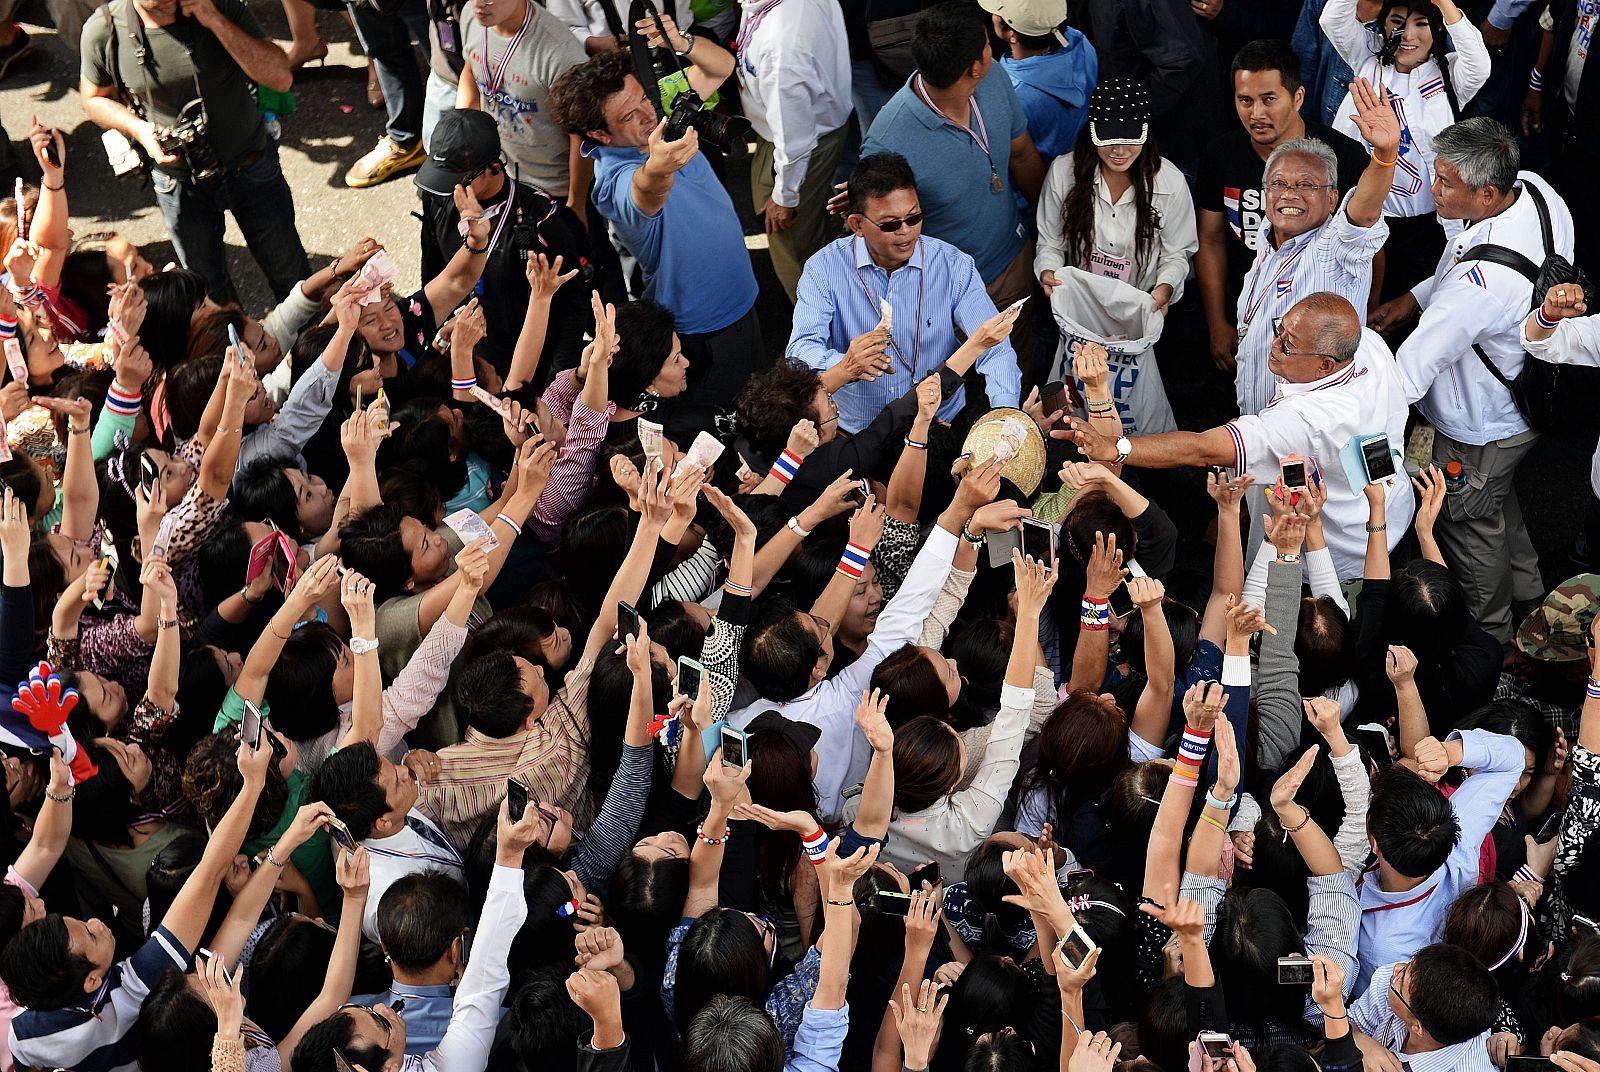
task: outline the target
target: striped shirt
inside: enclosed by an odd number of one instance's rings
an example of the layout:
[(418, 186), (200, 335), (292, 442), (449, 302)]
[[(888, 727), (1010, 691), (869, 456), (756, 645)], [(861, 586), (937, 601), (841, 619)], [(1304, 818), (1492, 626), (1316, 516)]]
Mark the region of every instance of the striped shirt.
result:
[(1397, 962), (1384, 966), (1375, 973), (1369, 991), (1349, 1007), (1348, 1012), (1351, 1026), (1359, 1029), (1401, 1059), (1402, 1066), (1413, 1072), (1495, 1072), (1497, 1065), (1490, 1059), (1487, 1046), (1490, 1030), (1458, 1043), (1423, 1052), (1404, 1052), (1402, 1048), (1409, 1038), (1408, 1028), (1396, 1013), (1389, 999), (1389, 990)]
[(556, 375), (542, 397), (550, 412), (566, 423), (566, 434), (548, 479), (529, 521), (538, 540), (546, 549), (558, 546), (564, 522), (585, 504), (592, 490), (597, 459), (616, 408), (615, 403), (607, 402), (604, 412), (598, 413), (585, 406), (579, 397), (581, 389), (574, 371), (566, 370)]
[(134, 1072), (137, 1068), (138, 1040), (134, 1030), (142, 1002), (167, 969), (188, 970), (193, 956), (166, 927), (159, 927), (133, 956), (112, 966), (102, 987), (86, 1006), (54, 1010), (22, 1009), (11, 1022), (10, 1051), (17, 1065), (38, 1068), (70, 1068), (78, 1072)]
[(1260, 414), (1272, 399), (1279, 383), (1268, 369), (1268, 357), (1273, 341), (1273, 319), (1281, 316), (1305, 296), (1319, 292), (1331, 292), (1346, 298), (1358, 310), (1365, 309), (1371, 286), (1373, 259), (1388, 238), (1388, 225), (1381, 219), (1370, 227), (1360, 227), (1351, 222), (1341, 205), (1323, 224), (1274, 248), (1270, 222), (1263, 220), (1255, 260), (1238, 298), (1236, 322), (1240, 333), (1236, 390), (1241, 414)]

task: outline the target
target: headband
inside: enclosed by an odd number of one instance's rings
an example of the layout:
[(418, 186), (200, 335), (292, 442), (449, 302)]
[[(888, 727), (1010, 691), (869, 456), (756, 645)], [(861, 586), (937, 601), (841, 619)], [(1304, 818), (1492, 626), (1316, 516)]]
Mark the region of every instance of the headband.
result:
[(126, 473), (126, 459), (128, 451), (125, 449), (111, 454), (107, 460), (107, 472), (124, 488), (130, 499), (137, 503), (137, 497), (133, 486)]
[(1493, 964), (1488, 965), (1488, 970), (1492, 972), (1500, 968), (1517, 956), (1525, 946), (1529, 932), (1530, 916), (1527, 904), (1519, 896), (1518, 903), (1521, 913), (1521, 922), (1518, 936), (1509, 951)]
[(1125, 917), (1126, 913), (1116, 904), (1100, 900), (1091, 899), (1088, 895), (1084, 894), (1067, 899), (1067, 907), (1074, 913), (1092, 908), (1100, 908), (1112, 911), (1119, 916)]

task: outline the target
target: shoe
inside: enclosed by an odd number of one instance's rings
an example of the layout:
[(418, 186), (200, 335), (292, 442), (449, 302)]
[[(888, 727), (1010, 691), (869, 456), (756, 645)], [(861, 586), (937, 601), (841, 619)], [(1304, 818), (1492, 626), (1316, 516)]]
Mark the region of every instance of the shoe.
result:
[(31, 37), (18, 25), (15, 30), (15, 36), (10, 45), (0, 47), (0, 79), (3, 79), (10, 68), (15, 62), (31, 51)]
[(380, 110), (384, 108), (386, 103), (385, 96), (378, 78), (373, 61), (369, 59), (367, 67), (367, 73), (368, 77), (366, 89), (366, 98), (370, 107), (375, 110)]
[(345, 175), (345, 184), (351, 188), (365, 188), (378, 185), (391, 179), (419, 168), (426, 158), (426, 153), (420, 141), (409, 150), (402, 149), (385, 135), (379, 139), (374, 149), (357, 161)]

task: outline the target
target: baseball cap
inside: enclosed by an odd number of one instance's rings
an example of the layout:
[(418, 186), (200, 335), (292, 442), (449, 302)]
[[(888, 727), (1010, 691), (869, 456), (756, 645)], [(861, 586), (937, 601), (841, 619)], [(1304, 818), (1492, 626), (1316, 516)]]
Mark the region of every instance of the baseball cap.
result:
[(769, 732), (782, 736), (803, 756), (810, 755), (821, 735), (821, 728), (811, 724), (789, 719), (774, 710), (768, 710), (755, 717), (746, 727), (746, 733)]
[(998, 17), (1017, 33), (1025, 36), (1042, 37), (1057, 34), (1060, 26), (1068, 20), (1067, 0), (978, 0), (983, 9)]
[(449, 197), (467, 174), (483, 169), (501, 158), (501, 144), (495, 120), (485, 112), (474, 110), (450, 109), (442, 112), (431, 138), (428, 158), (415, 176), (414, 183), (422, 192)]
[(1128, 78), (1104, 79), (1096, 88), (1090, 102), (1089, 129), (1092, 142), (1097, 146), (1128, 145), (1143, 145), (1148, 137), (1151, 106), (1148, 92), (1142, 83)]
[(1514, 637), (1517, 648), (1532, 659), (1555, 662), (1570, 662), (1587, 659), (1589, 655), (1585, 637), (1600, 607), (1600, 574), (1586, 573), (1569, 578), (1547, 595), (1543, 603), (1525, 618)]

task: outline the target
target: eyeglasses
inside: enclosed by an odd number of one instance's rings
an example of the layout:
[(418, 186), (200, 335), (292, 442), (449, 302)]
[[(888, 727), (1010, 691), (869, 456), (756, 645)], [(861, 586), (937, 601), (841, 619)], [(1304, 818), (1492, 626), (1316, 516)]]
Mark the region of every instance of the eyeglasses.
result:
[(882, 233), (896, 233), (903, 227), (915, 227), (923, 222), (925, 215), (920, 211), (915, 211), (900, 219), (886, 221), (881, 223), (873, 220), (864, 214), (859, 214)]
[(1280, 195), (1291, 190), (1298, 194), (1307, 195), (1315, 191), (1335, 188), (1334, 184), (1328, 183), (1321, 184), (1304, 181), (1289, 183), (1283, 180), (1272, 180), (1266, 184), (1266, 190), (1275, 195)]
[(777, 930), (773, 923), (763, 916), (747, 912), (745, 914), (756, 926), (761, 934), (763, 944), (766, 948), (769, 964), (769, 971), (774, 967), (779, 947), (779, 939)]
[(1391, 975), (1389, 990), (1401, 1003), (1409, 1014), (1415, 1018), (1416, 1014), (1404, 996), (1394, 983), (1400, 973), (1401, 969), (1409, 970), (1409, 960), (1397, 965)]
[(347, 1003), (339, 1007), (341, 1011), (359, 1009), (371, 1016), (380, 1026), (384, 1033), (383, 1047), (387, 1052), (392, 1036), (392, 1025), (373, 1008), (368, 1006), (352, 1003)]
[(1291, 350), (1286, 341), (1283, 326), (1284, 317), (1279, 316), (1272, 319), (1271, 324), (1274, 342), (1284, 356), (1293, 358), (1316, 357), (1324, 358), (1337, 362), (1339, 359), (1333, 355), (1320, 352), (1304, 352)]

